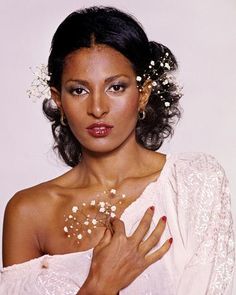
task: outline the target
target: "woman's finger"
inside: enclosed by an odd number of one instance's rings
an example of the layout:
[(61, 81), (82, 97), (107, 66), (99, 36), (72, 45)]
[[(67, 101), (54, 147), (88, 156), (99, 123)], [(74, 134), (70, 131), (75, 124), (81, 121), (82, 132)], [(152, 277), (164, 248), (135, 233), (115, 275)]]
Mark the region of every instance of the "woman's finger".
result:
[(148, 208), (145, 213), (138, 226), (131, 237), (130, 237), (137, 245), (142, 241), (149, 229), (151, 224), (151, 222), (153, 215), (154, 211), (154, 207), (153, 206), (149, 208)]
[(121, 234), (122, 235), (126, 236), (125, 228), (124, 223), (123, 221), (116, 217), (110, 219), (111, 225), (113, 231), (113, 235), (116, 236)]
[(99, 242), (96, 246), (95, 248), (96, 250), (97, 251), (106, 246), (110, 243), (112, 236), (112, 235), (109, 229), (107, 228), (105, 231), (103, 236)]
[(148, 255), (147, 254), (145, 258), (146, 262), (146, 267), (147, 267), (161, 259), (168, 251), (170, 248), (173, 241), (173, 239), (171, 238), (167, 240), (159, 249)]
[(142, 254), (146, 255), (153, 247), (157, 245), (164, 231), (166, 224), (166, 216), (162, 216), (164, 217), (160, 218), (157, 225), (151, 234), (145, 241), (140, 244), (139, 249)]
[(100, 241), (100, 243), (103, 243), (101, 244), (106, 245), (110, 242), (112, 235), (109, 229), (106, 229), (102, 238)]

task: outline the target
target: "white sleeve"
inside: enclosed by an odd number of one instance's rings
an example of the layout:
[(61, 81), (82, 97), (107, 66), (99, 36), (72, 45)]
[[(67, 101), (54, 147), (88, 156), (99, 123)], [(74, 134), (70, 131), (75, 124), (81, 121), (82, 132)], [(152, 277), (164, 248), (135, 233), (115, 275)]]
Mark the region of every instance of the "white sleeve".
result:
[(48, 267), (48, 263), (49, 259), (48, 254), (44, 256), (19, 264), (17, 264), (2, 269), (0, 277), (0, 295), (74, 295), (78, 293), (79, 287), (74, 281), (71, 277), (70, 272), (67, 273), (63, 270), (61, 271), (51, 267)]
[(178, 288), (177, 295), (182, 295), (186, 294), (191, 295), (232, 295), (233, 276), (235, 265), (235, 256), (234, 241), (233, 224), (231, 212), (231, 206), (229, 184), (224, 170), (212, 155), (204, 155), (205, 159), (205, 164), (201, 163), (198, 173), (195, 173), (196, 177), (192, 179), (190, 174), (185, 183), (190, 182), (195, 189), (188, 192), (192, 199), (189, 208), (189, 217), (187, 226), (188, 230), (186, 243), (189, 255)]
[(33, 260), (28, 262), (17, 264), (1, 269), (0, 282), (0, 294), (9, 295), (20, 295), (18, 294), (26, 295), (33, 294), (37, 295), (41, 293), (39, 289), (38, 291), (37, 282), (41, 272), (41, 269), (37, 266), (41, 264), (39, 264), (39, 260)]

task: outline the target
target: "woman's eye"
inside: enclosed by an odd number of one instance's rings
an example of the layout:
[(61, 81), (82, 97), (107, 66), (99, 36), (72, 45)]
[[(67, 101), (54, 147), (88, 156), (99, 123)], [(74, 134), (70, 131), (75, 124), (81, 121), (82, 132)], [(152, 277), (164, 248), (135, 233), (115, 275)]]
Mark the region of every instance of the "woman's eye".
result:
[(108, 89), (112, 92), (123, 92), (125, 90), (126, 86), (122, 84), (116, 84), (114, 85), (113, 85)]
[(87, 93), (87, 92), (84, 88), (80, 87), (76, 87), (78, 88), (73, 88), (71, 91), (72, 95), (82, 95)]

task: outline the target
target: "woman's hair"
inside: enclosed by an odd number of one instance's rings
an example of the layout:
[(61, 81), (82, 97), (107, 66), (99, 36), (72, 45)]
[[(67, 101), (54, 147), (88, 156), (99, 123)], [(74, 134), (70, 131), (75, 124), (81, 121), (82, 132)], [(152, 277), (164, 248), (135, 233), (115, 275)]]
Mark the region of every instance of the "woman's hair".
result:
[[(53, 37), (51, 45), (51, 49), (48, 61), (48, 71), (50, 74), (49, 86), (57, 88), (60, 92), (63, 68), (66, 57), (74, 51), (85, 47), (89, 48), (97, 44), (101, 44), (109, 46), (124, 55), (131, 63), (136, 74), (142, 77), (144, 72), (149, 66), (151, 61), (158, 63), (165, 53), (172, 59), (172, 69), (177, 70), (177, 62), (174, 56), (167, 47), (159, 43), (153, 41), (149, 41), (141, 25), (131, 16), (113, 7), (95, 6), (73, 12), (60, 24)], [(162, 144), (165, 138), (173, 134), (173, 126), (176, 120), (180, 118), (181, 114), (178, 103), (180, 96), (176, 94), (177, 86), (172, 82), (169, 89), (165, 94), (165, 98), (170, 102), (169, 112), (163, 103), (163, 99), (159, 93), (161, 91), (152, 91), (145, 109), (146, 115), (144, 119), (137, 121), (136, 130), (136, 138), (137, 142), (146, 148), (152, 150), (157, 150)], [(53, 147), (66, 164), (72, 167), (76, 166), (80, 162), (81, 150), (81, 145), (72, 132), (68, 124), (65, 126), (60, 123), (61, 112), (52, 102), (52, 98), (43, 100), (43, 110), (45, 115), (52, 123), (52, 131), (55, 142)]]

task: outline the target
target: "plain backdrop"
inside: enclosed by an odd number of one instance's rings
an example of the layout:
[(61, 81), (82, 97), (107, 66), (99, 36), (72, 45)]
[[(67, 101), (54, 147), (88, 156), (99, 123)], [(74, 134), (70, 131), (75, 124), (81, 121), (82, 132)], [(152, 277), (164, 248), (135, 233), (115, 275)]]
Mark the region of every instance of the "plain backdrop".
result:
[(0, 218), (2, 219), (5, 206), (7, 202), (16, 191), (39, 183), (58, 176), (69, 169), (56, 157), (51, 148), (53, 142), (49, 124), (42, 114), (41, 107), (41, 101), (33, 102), (27, 96), (26, 92), (33, 78), (30, 68), (47, 62), (51, 38), (60, 22), (72, 11), (84, 7), (94, 5), (110, 5), (124, 10), (134, 15), (142, 24), (150, 40), (154, 40), (168, 46), (176, 56), (179, 63), (179, 80), (184, 88), (184, 96), (181, 100), (181, 104), (184, 110), (182, 119), (177, 126), (174, 137), (166, 142), (161, 149), (162, 152), (199, 151), (214, 155), (224, 168), (229, 179), (232, 196), (232, 210), (235, 225), (236, 201), (236, 133), (236, 99), (235, 95), (236, 73), (236, 0), (164, 0), (140, 1), (134, 0), (94, 1), (42, 0), (38, 1), (26, 0), (16, 1), (9, 0), (0, 2), (0, 80), (1, 104), (0, 111), (1, 145), (0, 162), (1, 166), (0, 177), (1, 181), (0, 200)]

